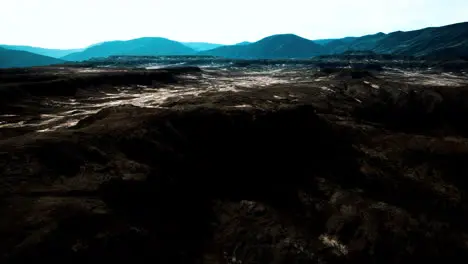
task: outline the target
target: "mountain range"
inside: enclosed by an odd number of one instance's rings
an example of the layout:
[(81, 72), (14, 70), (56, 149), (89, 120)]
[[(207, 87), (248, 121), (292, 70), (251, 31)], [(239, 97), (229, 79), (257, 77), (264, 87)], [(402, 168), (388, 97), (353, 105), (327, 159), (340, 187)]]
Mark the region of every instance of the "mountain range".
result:
[[(15, 65), (43, 65), (46, 60), (55, 63), (61, 61), (53, 58), (53, 57), (68, 61), (82, 61), (98, 57), (106, 57), (116, 55), (153, 56), (174, 55), (207, 55), (240, 59), (261, 59), (308, 58), (320, 55), (338, 54), (352, 50), (370, 51), (381, 54), (389, 54), (419, 56), (448, 57), (468, 57), (468, 22), (439, 27), (431, 27), (418, 30), (393, 32), (388, 34), (380, 33), (358, 37), (348, 37), (336, 39), (309, 40), (296, 35), (290, 34), (273, 35), (252, 43), (244, 42), (233, 45), (227, 45), (199, 42), (180, 42), (158, 37), (146, 37), (125, 41), (111, 41), (95, 44), (80, 50), (57, 50), (23, 46), (0, 45), (10, 51), (22, 51), (23, 53), (14, 53), (3, 50), (0, 56), (0, 68), (11, 64), (11, 59), (16, 60)], [(34, 58), (37, 58), (37, 63), (34, 63)], [(31, 53), (28, 57), (25, 52)], [(39, 55), (47, 56), (45, 59)]]

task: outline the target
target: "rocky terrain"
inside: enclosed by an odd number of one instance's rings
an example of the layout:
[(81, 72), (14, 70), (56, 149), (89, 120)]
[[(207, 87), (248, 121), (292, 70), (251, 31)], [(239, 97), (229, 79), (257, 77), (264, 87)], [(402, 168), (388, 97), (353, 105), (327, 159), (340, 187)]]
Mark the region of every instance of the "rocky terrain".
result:
[(468, 183), (464, 178), (468, 171), (468, 75), (462, 66), (454, 70), (422, 63), (416, 65), (377, 58), (365, 58), (361, 63), (337, 58), (306, 63), (290, 62), (235, 61), (227, 64), (216, 62), (180, 67), (149, 69), (148, 61), (138, 68), (135, 61), (127, 58), (112, 65), (101, 61), (66, 66), (0, 70), (0, 263), (25, 263), (39, 260), (49, 263), (82, 263), (94, 261), (130, 261), (134, 263), (422, 263), (426, 261), (443, 261), (447, 263), (466, 263), (468, 259), (467, 195)]

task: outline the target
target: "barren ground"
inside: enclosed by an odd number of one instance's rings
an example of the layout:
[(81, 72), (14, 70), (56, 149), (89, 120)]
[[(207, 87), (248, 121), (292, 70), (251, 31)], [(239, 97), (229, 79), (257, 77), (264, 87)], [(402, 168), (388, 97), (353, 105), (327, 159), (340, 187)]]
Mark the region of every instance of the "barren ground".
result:
[(450, 263), (466, 263), (468, 259), (467, 196), (468, 184), (464, 177), (468, 172), (468, 77), (463, 73), (386, 68), (381, 71), (284, 66), (181, 68), (165, 70), (111, 69), (74, 67), (29, 69), (25, 72), (10, 70), (0, 71), (0, 216), (0, 262), (5, 263), (21, 263), (38, 260), (56, 263), (82, 263), (96, 260), (173, 263), (412, 263), (426, 261), (444, 261)]

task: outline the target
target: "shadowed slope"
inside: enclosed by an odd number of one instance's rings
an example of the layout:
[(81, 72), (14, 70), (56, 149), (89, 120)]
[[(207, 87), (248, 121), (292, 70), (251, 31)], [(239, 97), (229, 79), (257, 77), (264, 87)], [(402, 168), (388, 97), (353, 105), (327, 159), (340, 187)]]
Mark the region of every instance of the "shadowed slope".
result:
[(41, 66), (64, 63), (64, 61), (59, 59), (54, 58), (40, 55), (29, 52), (16, 50), (12, 50), (0, 48), (0, 68), (26, 67), (37, 66)]

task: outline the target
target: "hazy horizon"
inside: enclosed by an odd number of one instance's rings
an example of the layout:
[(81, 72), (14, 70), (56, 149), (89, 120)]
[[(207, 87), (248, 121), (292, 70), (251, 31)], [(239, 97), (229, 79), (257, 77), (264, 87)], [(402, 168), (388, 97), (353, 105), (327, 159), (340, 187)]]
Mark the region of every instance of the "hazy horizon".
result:
[(381, 32), (388, 33), (400, 30), (406, 31), (452, 24), (466, 21), (466, 10), (468, 10), (468, 0), (451, 0), (449, 4), (442, 0), (415, 0), (411, 1), (401, 0), (386, 1), (382, 0), (357, 0), (352, 2), (333, 0), (313, 4), (310, 0), (291, 0), (286, 3), (274, 3), (266, 0), (254, 1), (240, 0), (221, 3), (215, 0), (184, 1), (166, 0), (155, 1), (147, 0), (135, 0), (131, 2), (120, 0), (104, 0), (99, 2), (88, 0), (75, 1), (51, 0), (6, 0), (2, 5), (0, 24), (9, 26), (0, 28), (0, 44), (33, 46), (46, 48), (69, 49), (84, 48), (90, 45), (106, 41), (133, 39), (143, 37), (162, 37), (183, 42), (205, 42), (221, 44), (233, 44), (245, 41), (254, 42), (271, 35), (289, 33), (313, 40), (359, 36)]

